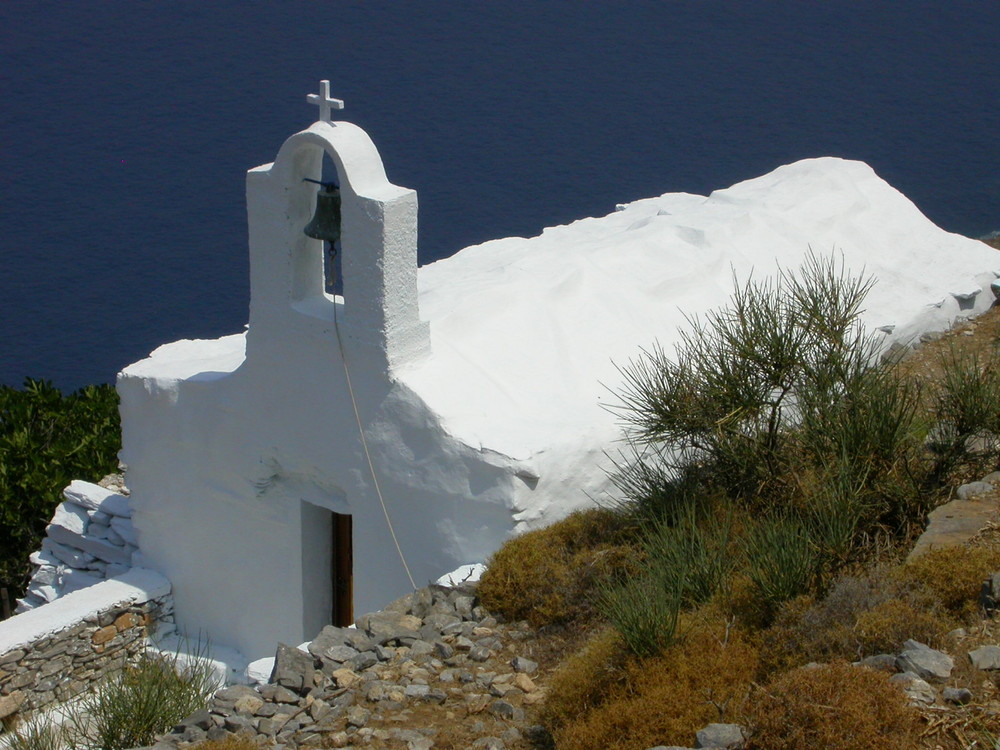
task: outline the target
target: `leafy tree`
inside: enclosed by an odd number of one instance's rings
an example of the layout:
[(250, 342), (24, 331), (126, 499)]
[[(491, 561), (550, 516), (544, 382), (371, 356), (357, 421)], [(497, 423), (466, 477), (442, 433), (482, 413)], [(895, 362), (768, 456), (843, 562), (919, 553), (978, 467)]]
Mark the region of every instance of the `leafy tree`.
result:
[(30, 574), (29, 554), (39, 547), (45, 528), (61, 498), (61, 491), (73, 479), (97, 480), (116, 469), (121, 440), (117, 393), (111, 385), (90, 385), (65, 396), (49, 382), (27, 378), (22, 390), (0, 384), (0, 586), (5, 587), (11, 599), (23, 592)]

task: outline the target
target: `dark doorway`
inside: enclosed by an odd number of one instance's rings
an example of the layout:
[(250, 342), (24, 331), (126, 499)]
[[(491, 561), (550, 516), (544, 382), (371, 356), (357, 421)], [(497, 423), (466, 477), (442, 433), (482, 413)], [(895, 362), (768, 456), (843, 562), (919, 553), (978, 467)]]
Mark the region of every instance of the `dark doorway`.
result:
[(332, 551), (331, 560), (332, 606), (331, 621), (334, 626), (345, 627), (353, 624), (353, 553), (352, 516), (348, 514), (340, 514), (333, 512), (332, 517)]

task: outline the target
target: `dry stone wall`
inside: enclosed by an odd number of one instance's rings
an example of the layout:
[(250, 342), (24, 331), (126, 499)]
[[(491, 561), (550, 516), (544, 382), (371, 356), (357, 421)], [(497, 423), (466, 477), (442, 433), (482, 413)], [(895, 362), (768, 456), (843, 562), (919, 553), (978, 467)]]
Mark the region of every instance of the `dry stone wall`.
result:
[(52, 603), (0, 622), (0, 719), (17, 712), (40, 708), (54, 702), (67, 700), (119, 668), (145, 645), (145, 640), (158, 626), (173, 621), (173, 605), (168, 581), (153, 571), (134, 569), (122, 577), (70, 594)]
[(52, 602), (61, 597), (123, 574), (132, 567), (137, 540), (131, 519), (131, 508), (119, 475), (112, 475), (101, 482), (104, 486), (75, 479), (63, 492), (65, 500), (56, 509), (40, 549), (29, 556), (34, 569), (24, 598), (18, 601), (16, 612), (21, 613)]

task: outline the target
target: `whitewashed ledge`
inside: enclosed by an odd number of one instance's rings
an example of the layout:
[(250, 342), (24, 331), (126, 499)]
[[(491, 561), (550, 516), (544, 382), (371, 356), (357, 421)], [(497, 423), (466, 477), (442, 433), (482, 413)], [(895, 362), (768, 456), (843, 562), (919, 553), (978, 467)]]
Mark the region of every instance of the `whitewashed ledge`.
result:
[(129, 604), (139, 604), (168, 595), (171, 589), (170, 582), (162, 575), (149, 569), (133, 568), (120, 576), (68, 594), (52, 602), (12, 617), (0, 622), (0, 656), (53, 635), (90, 617), (96, 616), (112, 607)]
[(120, 576), (68, 594), (52, 602), (0, 622), (0, 720), (17, 712), (36, 709), (69, 699), (124, 665), (128, 659), (141, 651), (154, 630), (172, 628), (173, 606), (170, 582), (156, 571), (134, 567)]

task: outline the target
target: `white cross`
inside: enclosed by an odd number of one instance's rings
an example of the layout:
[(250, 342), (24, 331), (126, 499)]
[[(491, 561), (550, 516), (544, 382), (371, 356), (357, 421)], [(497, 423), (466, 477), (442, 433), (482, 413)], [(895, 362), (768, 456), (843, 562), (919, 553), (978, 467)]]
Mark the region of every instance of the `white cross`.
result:
[(320, 94), (309, 94), (306, 99), (312, 104), (320, 107), (320, 121), (329, 123), (331, 120), (331, 109), (344, 109), (344, 104), (343, 100), (332, 98), (330, 94), (330, 83), (327, 79), (320, 81)]

